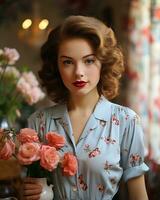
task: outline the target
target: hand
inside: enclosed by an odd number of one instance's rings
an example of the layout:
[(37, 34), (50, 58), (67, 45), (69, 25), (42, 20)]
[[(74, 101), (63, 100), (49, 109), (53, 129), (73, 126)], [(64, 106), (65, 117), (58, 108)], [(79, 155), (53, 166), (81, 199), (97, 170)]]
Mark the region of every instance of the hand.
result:
[(36, 178), (26, 177), (24, 180), (24, 195), (23, 199), (28, 200), (38, 200), (40, 199), (40, 195), (42, 191), (42, 186), (38, 182)]

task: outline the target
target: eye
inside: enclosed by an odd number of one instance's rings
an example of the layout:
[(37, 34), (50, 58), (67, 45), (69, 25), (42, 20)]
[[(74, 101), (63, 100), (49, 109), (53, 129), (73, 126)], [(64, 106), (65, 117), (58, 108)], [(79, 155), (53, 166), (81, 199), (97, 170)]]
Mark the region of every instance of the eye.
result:
[(95, 63), (95, 59), (93, 58), (87, 58), (85, 61), (85, 63), (89, 65)]
[(72, 60), (64, 60), (61, 62), (65, 65), (69, 65), (73, 64)]

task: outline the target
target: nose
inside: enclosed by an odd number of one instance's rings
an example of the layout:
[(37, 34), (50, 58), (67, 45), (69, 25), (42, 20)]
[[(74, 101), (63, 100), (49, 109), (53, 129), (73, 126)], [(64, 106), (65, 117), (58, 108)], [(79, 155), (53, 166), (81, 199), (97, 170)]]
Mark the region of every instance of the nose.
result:
[(85, 73), (85, 69), (84, 68), (83, 63), (76, 63), (75, 68), (75, 72), (76, 78), (79, 78), (84, 77)]

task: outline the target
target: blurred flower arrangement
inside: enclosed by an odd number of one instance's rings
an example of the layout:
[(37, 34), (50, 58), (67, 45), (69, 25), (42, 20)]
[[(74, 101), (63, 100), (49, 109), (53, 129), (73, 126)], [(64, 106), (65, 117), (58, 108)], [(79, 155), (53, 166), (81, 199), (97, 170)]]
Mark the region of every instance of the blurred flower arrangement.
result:
[[(62, 174), (66, 176), (72, 176), (76, 174), (78, 165), (76, 157), (72, 153), (68, 152), (62, 156), (59, 151), (65, 144), (65, 138), (57, 133), (55, 132), (49, 132), (45, 134), (46, 142), (41, 142), (36, 131), (29, 128), (25, 128), (20, 130), (20, 131), (17, 135), (13, 129), (8, 130), (6, 129), (0, 129), (0, 159), (4, 160), (8, 160), (13, 156), (15, 156), (19, 163), (27, 167), (28, 176), (40, 178), (41, 177), (48, 177), (49, 173), (53, 171), (59, 164), (62, 170)], [(15, 145), (15, 141), (17, 141), (16, 143)]]
[(4, 49), (0, 49), (0, 119), (6, 117), (11, 124), (13, 124), (17, 118), (18, 117), (20, 117), (20, 110), (22, 107), (23, 102), (25, 102), (29, 105), (32, 105), (43, 99), (45, 95), (41, 89), (40, 88), (39, 83), (35, 75), (25, 67), (18, 69), (15, 65), (16, 61), (19, 60), (20, 55), (16, 49), (12, 48), (5, 47)]

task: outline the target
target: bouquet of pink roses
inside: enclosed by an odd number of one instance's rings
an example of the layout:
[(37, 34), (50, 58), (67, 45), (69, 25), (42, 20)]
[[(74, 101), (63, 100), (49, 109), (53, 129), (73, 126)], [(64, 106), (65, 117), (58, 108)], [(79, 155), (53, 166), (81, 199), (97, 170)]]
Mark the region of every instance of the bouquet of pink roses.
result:
[[(10, 157), (14, 155), (16, 157), (20, 164), (26, 166), (28, 169), (28, 176), (37, 177), (37, 178), (42, 177), (48, 177), (49, 173), (53, 171), (59, 164), (62, 170), (62, 174), (66, 176), (72, 176), (76, 174), (78, 165), (76, 157), (72, 153), (68, 152), (62, 156), (59, 151), (65, 144), (65, 138), (57, 133), (52, 131), (45, 134), (46, 142), (41, 142), (36, 131), (32, 129), (28, 128), (20, 129), (20, 132), (15, 136), (14, 131), (10, 130), (0, 129), (0, 159), (6, 160), (10, 158)], [(15, 137), (17, 139), (16, 146), (15, 143)]]

